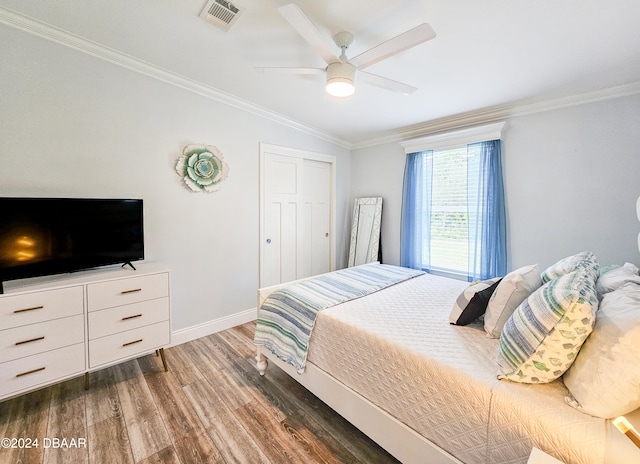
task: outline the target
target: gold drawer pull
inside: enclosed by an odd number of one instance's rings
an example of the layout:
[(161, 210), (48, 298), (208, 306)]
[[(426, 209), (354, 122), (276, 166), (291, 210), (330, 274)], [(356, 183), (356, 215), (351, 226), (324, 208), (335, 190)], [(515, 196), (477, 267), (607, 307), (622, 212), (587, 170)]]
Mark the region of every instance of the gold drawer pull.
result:
[(18, 374), (16, 374), (16, 378), (17, 378), (31, 374), (41, 371), (45, 370), (45, 367), (41, 367), (36, 369), (35, 369), (25, 372)]
[(44, 338), (46, 337), (42, 336), (40, 337), (18, 342), (15, 343), (16, 346), (28, 343), (38, 341), (46, 339)]
[(126, 294), (134, 293), (142, 291), (142, 289), (140, 288), (136, 289), (134, 289), (123, 291), (119, 294), (123, 295)]
[(124, 347), (138, 343), (142, 342), (143, 340), (144, 339), (140, 339), (138, 340), (137, 340), (123, 344), (122, 347)]
[(126, 317), (123, 317), (121, 320), (123, 321), (132, 319), (140, 317), (142, 317), (142, 314), (138, 314), (130, 316)]
[(43, 306), (38, 306), (34, 307), (17, 310), (14, 310), (14, 314), (31, 311), (35, 310), (42, 309), (45, 307)]

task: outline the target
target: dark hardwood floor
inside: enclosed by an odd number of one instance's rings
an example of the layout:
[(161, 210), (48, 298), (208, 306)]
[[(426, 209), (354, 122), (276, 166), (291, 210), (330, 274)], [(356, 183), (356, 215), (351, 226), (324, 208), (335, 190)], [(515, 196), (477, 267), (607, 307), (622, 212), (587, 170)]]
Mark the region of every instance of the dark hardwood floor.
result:
[(0, 438), (38, 439), (38, 447), (0, 448), (0, 462), (13, 464), (66, 463), (116, 464), (121, 463), (176, 463), (389, 463), (397, 461), (278, 368), (271, 365), (262, 379), (255, 369), (253, 338), (255, 323), (250, 323), (165, 350), (170, 372), (164, 372), (160, 358), (151, 355), (92, 373), (89, 390), (84, 390), (82, 377), (77, 378), (0, 403)]

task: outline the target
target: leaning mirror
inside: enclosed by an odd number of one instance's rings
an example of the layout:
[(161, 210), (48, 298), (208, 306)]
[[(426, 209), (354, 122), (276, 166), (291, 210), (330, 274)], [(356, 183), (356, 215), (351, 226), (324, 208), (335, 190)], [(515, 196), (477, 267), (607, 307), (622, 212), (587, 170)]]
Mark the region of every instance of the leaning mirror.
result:
[(350, 246), (349, 252), (348, 265), (350, 267), (380, 260), (379, 259), (380, 229), (381, 225), (382, 201), (382, 197), (368, 197), (364, 198), (356, 198), (354, 204)]

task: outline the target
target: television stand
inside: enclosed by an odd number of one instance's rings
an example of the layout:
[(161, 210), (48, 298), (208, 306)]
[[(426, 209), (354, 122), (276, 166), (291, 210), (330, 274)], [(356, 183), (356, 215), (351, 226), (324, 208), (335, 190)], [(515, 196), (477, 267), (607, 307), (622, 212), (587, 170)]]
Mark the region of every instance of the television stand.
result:
[(71, 378), (85, 375), (85, 380), (89, 380), (88, 373), (135, 358), (156, 352), (162, 359), (161, 369), (168, 370), (163, 348), (171, 344), (170, 272), (165, 266), (157, 263), (139, 263), (136, 273), (116, 267), (83, 271), (69, 275), (4, 282), (5, 293), (0, 296), (0, 338), (3, 342), (0, 348), (0, 401)]
[(124, 268), (126, 266), (130, 266), (134, 271), (137, 270), (133, 264), (129, 261), (126, 261), (126, 262), (122, 264), (121, 268)]

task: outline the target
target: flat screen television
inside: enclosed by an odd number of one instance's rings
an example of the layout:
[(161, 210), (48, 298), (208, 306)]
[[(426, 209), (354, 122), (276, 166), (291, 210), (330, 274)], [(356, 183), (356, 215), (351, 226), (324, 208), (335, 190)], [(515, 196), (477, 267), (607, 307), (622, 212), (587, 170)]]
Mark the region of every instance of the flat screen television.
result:
[(144, 258), (143, 200), (139, 199), (42, 198), (14, 198), (2, 197), (0, 201), (0, 293), (3, 282), (23, 278), (66, 273), (120, 263), (127, 264)]

